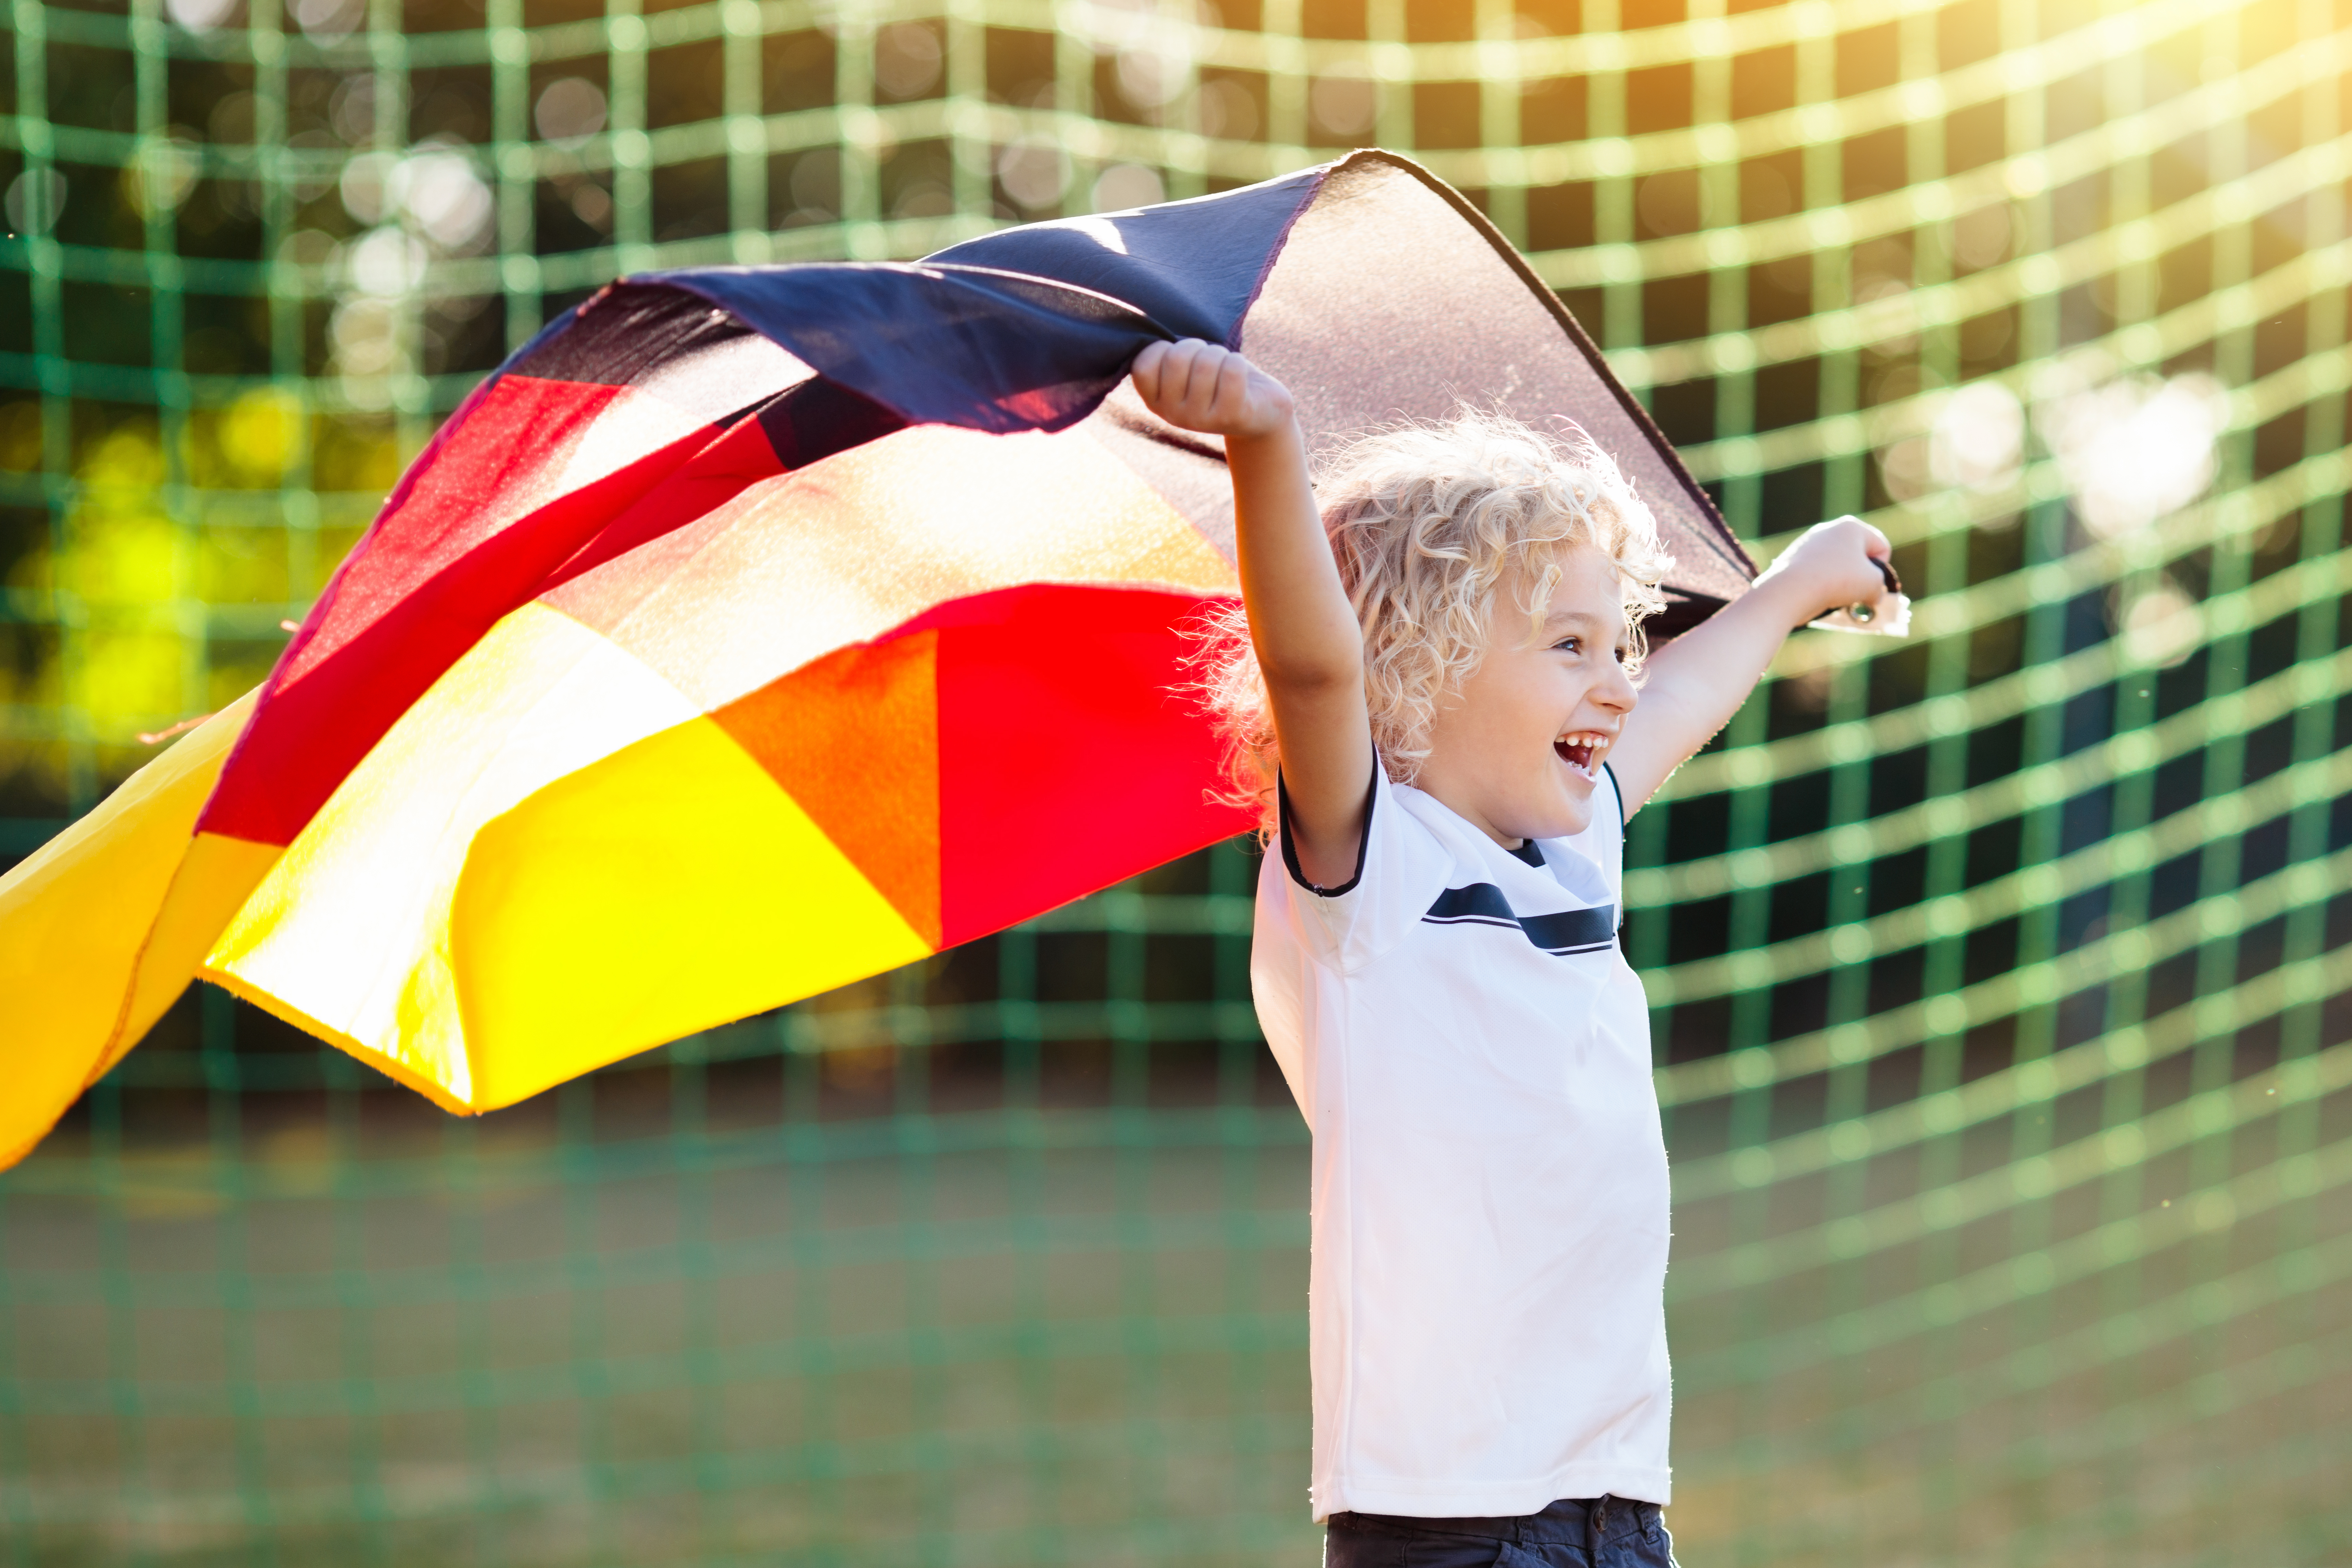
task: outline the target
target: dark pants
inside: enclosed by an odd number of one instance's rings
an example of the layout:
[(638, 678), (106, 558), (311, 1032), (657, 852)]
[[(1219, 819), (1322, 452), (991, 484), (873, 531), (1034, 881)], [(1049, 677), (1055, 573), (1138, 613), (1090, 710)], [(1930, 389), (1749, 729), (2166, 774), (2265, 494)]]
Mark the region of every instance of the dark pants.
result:
[(1675, 1568), (1669, 1538), (1656, 1504), (1613, 1498), (1557, 1500), (1535, 1515), (1489, 1518), (1419, 1518), (1341, 1512), (1328, 1520), (1324, 1568)]

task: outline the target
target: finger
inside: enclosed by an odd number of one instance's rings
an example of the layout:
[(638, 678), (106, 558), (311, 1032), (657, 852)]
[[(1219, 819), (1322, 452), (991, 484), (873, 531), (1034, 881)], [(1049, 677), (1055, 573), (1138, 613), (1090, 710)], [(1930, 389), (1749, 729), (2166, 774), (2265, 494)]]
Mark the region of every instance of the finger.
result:
[(1190, 343), (1190, 340), (1178, 340), (1160, 345), (1162, 351), (1158, 357), (1158, 373), (1164, 389), (1171, 389), (1181, 383), (1181, 373)]
[(1159, 401), (1162, 371), (1168, 357), (1170, 344), (1156, 341), (1148, 344), (1137, 356), (1130, 368), (1130, 376), (1139, 395), (1148, 405)]
[(1197, 341), (1186, 339), (1171, 343), (1161, 357), (1159, 368), (1159, 397), (1169, 409), (1179, 408), (1185, 399), (1192, 363), (1200, 346)]
[(1231, 353), (1219, 345), (1199, 341), (1188, 366), (1187, 402), (1204, 416), (1213, 409), (1223, 369)]
[(1251, 368), (1247, 361), (1239, 354), (1229, 353), (1219, 365), (1213, 412), (1222, 418), (1236, 417), (1245, 406), (1249, 392)]

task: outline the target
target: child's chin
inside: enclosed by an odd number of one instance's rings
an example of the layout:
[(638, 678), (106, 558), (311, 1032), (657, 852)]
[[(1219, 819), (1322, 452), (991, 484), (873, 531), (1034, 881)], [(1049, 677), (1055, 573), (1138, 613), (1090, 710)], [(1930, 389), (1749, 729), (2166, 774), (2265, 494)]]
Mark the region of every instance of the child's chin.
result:
[(1581, 798), (1573, 798), (1554, 803), (1550, 809), (1541, 814), (1544, 819), (1542, 826), (1526, 837), (1543, 838), (1569, 837), (1580, 833), (1589, 826), (1593, 815), (1591, 799), (1588, 794)]

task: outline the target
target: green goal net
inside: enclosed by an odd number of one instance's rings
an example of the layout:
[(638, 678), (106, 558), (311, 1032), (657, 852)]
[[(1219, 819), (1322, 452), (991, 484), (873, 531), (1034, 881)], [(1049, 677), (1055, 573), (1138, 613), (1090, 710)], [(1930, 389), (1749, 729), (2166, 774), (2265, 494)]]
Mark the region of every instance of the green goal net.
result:
[[(1225, 190), (1373, 142), (1412, 153), (1483, 206), (1580, 317), (1760, 554), (1818, 517), (1858, 511), (1889, 532), (1917, 610), (1909, 639), (1801, 635), (1728, 731), (1631, 825), (1628, 950), (1648, 985), (1675, 1190), (1676, 1536), (1689, 1564), (2324, 1564), (2352, 1557), (2352, 629), (2344, 619), (2352, 13), (2333, 0), (5, 0), (0, 42), (0, 866), (28, 854), (198, 715), (252, 686), (435, 424), (515, 344), (614, 275), (658, 266), (916, 256), (1000, 224)], [(682, 1042), (480, 1121), (456, 1121), (219, 993), (199, 987), (0, 1186), (0, 1564), (1307, 1563), (1306, 1133), (1258, 1040), (1246, 980), (1253, 852), (1234, 844), (906, 971)]]

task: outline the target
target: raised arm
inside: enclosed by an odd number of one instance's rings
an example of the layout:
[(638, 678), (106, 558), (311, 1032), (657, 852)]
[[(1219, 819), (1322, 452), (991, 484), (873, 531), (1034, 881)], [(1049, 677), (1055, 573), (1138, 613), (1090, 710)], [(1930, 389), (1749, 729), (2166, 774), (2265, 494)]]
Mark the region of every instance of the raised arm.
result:
[(1373, 763), (1360, 629), (1340, 580), (1308, 480), (1304, 445), (1286, 387), (1229, 350), (1197, 340), (1149, 345), (1134, 363), (1133, 382), (1147, 407), (1180, 427), (1223, 436), (1235, 496), (1239, 572), (1255, 654), (1268, 690), (1290, 810), (1287, 830), (1301, 872), (1319, 887), (1340, 887), (1355, 878)]
[(1651, 796), (1673, 771), (1714, 736), (1744, 702), (1791, 630), (1835, 607), (1860, 603), (1876, 605), (1889, 589), (1878, 564), (1891, 556), (1890, 543), (1879, 531), (1851, 516), (1815, 525), (1780, 555), (1748, 593), (1650, 657), (1639, 700), (1610, 757), (1629, 816)]

